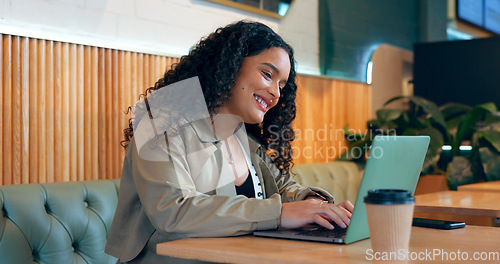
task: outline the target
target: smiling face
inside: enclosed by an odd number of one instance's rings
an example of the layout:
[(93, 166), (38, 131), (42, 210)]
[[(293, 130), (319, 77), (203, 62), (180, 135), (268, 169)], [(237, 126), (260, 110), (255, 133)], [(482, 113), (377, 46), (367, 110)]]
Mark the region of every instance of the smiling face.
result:
[(246, 57), (243, 61), (234, 85), (232, 89), (232, 96), (218, 112), (222, 114), (232, 114), (240, 116), (244, 122), (252, 124), (259, 123), (263, 121), (265, 113), (277, 104), (279, 99), (281, 90), (286, 84), (291, 69), (289, 56), (287, 52), (281, 48), (273, 47), (253, 56)]

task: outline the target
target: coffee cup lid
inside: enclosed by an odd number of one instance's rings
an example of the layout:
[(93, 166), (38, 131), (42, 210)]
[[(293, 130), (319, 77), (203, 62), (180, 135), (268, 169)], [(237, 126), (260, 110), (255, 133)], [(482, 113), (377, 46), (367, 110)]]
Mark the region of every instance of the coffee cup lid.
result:
[(374, 190), (369, 190), (367, 195), (368, 196), (364, 197), (364, 202), (370, 204), (407, 204), (414, 203), (415, 199), (408, 190), (392, 189), (372, 189)]

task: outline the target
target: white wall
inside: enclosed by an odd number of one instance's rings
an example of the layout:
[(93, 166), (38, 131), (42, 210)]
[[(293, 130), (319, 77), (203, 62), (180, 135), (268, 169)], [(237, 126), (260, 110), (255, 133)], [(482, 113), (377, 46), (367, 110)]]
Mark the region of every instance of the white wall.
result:
[[(408, 81), (413, 79), (413, 67), (414, 59), (413, 52), (411, 51), (387, 44), (381, 44), (374, 52), (371, 58), (373, 63), (372, 78), (372, 118), (376, 118), (376, 111), (384, 107), (384, 104), (390, 99), (396, 96), (409, 95), (413, 95), (413, 90), (409, 90)], [(404, 107), (403, 101), (391, 103), (387, 108), (392, 108), (403, 109)]]
[(263, 22), (279, 33), (295, 48), (299, 71), (303, 73), (319, 74), (319, 65), (318, 0), (298, 0), (294, 2), (285, 18), (281, 20), (274, 19), (200, 0), (0, 0), (0, 33), (18, 35), (119, 49), (173, 56), (177, 57), (186, 54), (191, 46), (201, 38), (219, 27), (241, 19), (248, 19)]
[(298, 63), (298, 72), (318, 75), (320, 74), (319, 61), (319, 37), (318, 14), (318, 0), (295, 0), (287, 14), (279, 24), (278, 22), (278, 33), (295, 49), (295, 57)]

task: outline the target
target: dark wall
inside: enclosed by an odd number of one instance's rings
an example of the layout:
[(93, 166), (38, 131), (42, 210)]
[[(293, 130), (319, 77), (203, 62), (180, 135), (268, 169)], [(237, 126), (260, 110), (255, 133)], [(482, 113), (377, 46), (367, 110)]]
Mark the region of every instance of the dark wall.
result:
[(320, 68), (323, 74), (339, 78), (366, 82), (366, 67), (373, 51), (382, 43), (387, 43), (405, 49), (412, 50), (414, 43), (431, 40), (446, 40), (446, 0), (319, 0), (320, 59)]
[(414, 83), (414, 94), (430, 99), (439, 105), (451, 102), (466, 104), (471, 106), (488, 102), (493, 102), (500, 107), (500, 37), (494, 37), (494, 38), (428, 43), (415, 44)]

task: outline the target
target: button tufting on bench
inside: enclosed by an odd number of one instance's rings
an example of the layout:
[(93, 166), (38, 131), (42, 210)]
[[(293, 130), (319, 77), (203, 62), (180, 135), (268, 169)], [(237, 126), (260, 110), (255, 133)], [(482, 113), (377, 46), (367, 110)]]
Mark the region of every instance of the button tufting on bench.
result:
[(2, 206), (2, 212), (4, 217), (7, 218), (8, 218), (8, 215), (6, 210), (4, 206)]
[[(104, 248), (108, 232), (114, 215), (118, 198), (117, 193), (119, 180), (98, 180), (91, 181), (37, 184), (24, 184), (0, 186), (0, 206), (5, 217), (9, 211), (9, 218), (0, 218), (0, 264), (33, 263), (94, 263), (115, 264), (117, 259), (104, 253)], [(88, 209), (92, 205), (92, 210)]]

